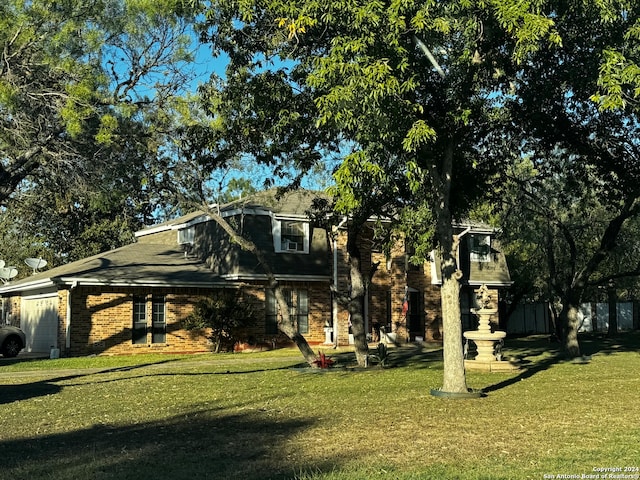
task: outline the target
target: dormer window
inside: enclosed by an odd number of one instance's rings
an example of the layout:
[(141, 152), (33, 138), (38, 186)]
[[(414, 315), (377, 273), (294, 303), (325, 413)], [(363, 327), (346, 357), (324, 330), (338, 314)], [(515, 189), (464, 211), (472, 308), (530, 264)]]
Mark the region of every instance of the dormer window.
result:
[(470, 260), (473, 262), (491, 262), (491, 239), (490, 235), (482, 234), (473, 234), (469, 236), (470, 240)]
[(276, 252), (285, 253), (283, 252), (298, 253), (309, 253), (309, 223), (296, 220), (274, 220), (273, 225), (274, 246)]

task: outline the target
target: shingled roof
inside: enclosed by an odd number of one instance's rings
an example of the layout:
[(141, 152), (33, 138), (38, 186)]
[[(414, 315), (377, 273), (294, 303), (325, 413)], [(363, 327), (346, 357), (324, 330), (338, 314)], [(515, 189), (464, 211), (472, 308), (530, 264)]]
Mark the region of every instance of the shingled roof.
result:
[[(87, 285), (132, 286), (160, 286), (209, 287), (229, 284), (229, 280), (218, 276), (202, 259), (186, 255), (181, 245), (162, 242), (145, 241), (135, 243), (44, 271), (0, 287), (0, 294), (34, 290), (55, 286), (72, 285), (76, 283)], [(276, 215), (297, 216), (305, 216), (315, 198), (323, 194), (302, 190), (291, 191), (280, 195), (275, 188), (224, 205), (219, 208), (223, 212), (231, 212), (241, 209), (257, 209), (268, 210)], [(187, 224), (204, 222), (210, 219), (204, 211), (196, 211), (172, 220), (167, 221), (137, 232), (136, 237), (146, 236), (165, 230), (175, 230)]]
[(2, 294), (11, 292), (29, 290), (56, 285), (71, 285), (75, 283), (87, 285), (134, 286), (160, 286), (164, 285), (181, 286), (212, 286), (226, 283), (223, 279), (219, 278), (208, 268), (206, 264), (198, 259), (187, 257), (179, 245), (145, 244), (135, 243), (48, 270), (11, 283), (0, 288)]

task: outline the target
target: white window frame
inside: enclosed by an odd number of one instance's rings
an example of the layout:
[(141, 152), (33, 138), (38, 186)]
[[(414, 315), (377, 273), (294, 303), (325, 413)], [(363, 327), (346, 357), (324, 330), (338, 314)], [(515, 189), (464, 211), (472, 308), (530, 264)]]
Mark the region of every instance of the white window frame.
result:
[[(272, 222), (272, 229), (275, 253), (305, 254), (309, 254), (310, 236), (310, 231), (309, 222), (298, 219), (288, 219), (274, 219)], [(303, 228), (303, 248), (299, 249), (283, 248), (282, 228), (284, 222), (291, 222), (300, 223)]]
[[(473, 262), (491, 262), (491, 235), (487, 234), (482, 234), (476, 233), (469, 236), (469, 250), (470, 260)], [(485, 241), (481, 244), (487, 245), (487, 253), (481, 253), (478, 251), (474, 251), (474, 244), (476, 238), (481, 238)]]
[(178, 244), (182, 245), (184, 244), (193, 245), (195, 237), (195, 226), (190, 226), (185, 228), (179, 229), (177, 233), (178, 240)]

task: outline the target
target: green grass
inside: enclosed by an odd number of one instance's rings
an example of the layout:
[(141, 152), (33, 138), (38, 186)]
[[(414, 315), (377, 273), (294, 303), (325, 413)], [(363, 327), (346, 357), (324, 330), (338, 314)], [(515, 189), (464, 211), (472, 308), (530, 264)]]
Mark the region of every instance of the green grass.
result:
[[(546, 475), (591, 475), (596, 467), (640, 467), (640, 404), (640, 334), (634, 333), (611, 340), (594, 337), (582, 338), (583, 351), (593, 355), (588, 364), (561, 361), (554, 345), (539, 337), (507, 340), (504, 353), (520, 359), (527, 369), (509, 374), (467, 372), (468, 386), (487, 391), (485, 399), (453, 400), (433, 397), (428, 392), (442, 383), (442, 362), (439, 350), (410, 347), (391, 349), (391, 368), (366, 370), (339, 368), (316, 373), (300, 368), (301, 356), (292, 350), (234, 355), (104, 357), (0, 362), (0, 479), (265, 479), (269, 478), (328, 479), (541, 479)], [(351, 364), (353, 353), (328, 351), (343, 366)]]

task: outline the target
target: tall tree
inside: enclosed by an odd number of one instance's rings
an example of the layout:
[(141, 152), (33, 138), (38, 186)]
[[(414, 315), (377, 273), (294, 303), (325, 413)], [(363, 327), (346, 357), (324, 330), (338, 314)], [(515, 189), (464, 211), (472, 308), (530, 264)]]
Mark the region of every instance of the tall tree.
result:
[(0, 203), (4, 202), (24, 180), (31, 176), (48, 176), (63, 172), (68, 176), (80, 176), (98, 162), (113, 160), (102, 157), (100, 146), (124, 141), (122, 129), (130, 119), (142, 122), (148, 129), (137, 141), (151, 149), (157, 149), (160, 142), (151, 138), (162, 130), (167, 114), (175, 104), (172, 100), (187, 80), (185, 62), (190, 60), (188, 26), (181, 15), (187, 13), (181, 1), (113, 0), (36, 0), (28, 2), (7, 0), (0, 7)]
[(522, 207), (529, 213), (524, 218), (541, 226), (539, 244), (546, 260), (550, 294), (558, 298), (562, 307), (558, 324), (566, 353), (572, 357), (581, 355), (577, 335), (580, 302), (594, 284), (606, 285), (611, 277), (622, 277), (639, 273), (635, 262), (626, 268), (613, 269), (611, 261), (620, 248), (619, 240), (640, 212), (640, 149), (636, 139), (639, 132), (638, 111), (638, 69), (640, 9), (636, 1), (609, 2), (548, 2), (544, 7), (547, 16), (553, 19), (562, 43), (530, 53), (513, 82), (511, 96), (505, 102), (511, 114), (511, 125), (504, 128), (502, 135), (513, 132), (512, 143), (506, 151), (515, 152), (518, 157), (525, 153), (531, 160), (531, 169), (526, 172), (526, 183), (517, 175), (512, 178), (520, 187)]
[[(319, 145), (318, 139), (342, 139), (353, 143), (358, 151), (346, 159), (343, 168), (353, 171), (359, 168), (385, 168), (384, 160), (393, 159), (393, 168), (412, 188), (413, 194), (407, 198), (418, 206), (424, 198), (435, 219), (435, 237), (442, 256), (445, 363), (443, 390), (453, 392), (467, 391), (462, 352), (459, 297), (460, 277), (456, 263), (456, 244), (452, 230), (452, 220), (477, 191), (464, 180), (484, 174), (477, 157), (473, 159), (474, 145), (487, 122), (492, 92), (508, 84), (511, 59), (521, 60), (537, 48), (537, 40), (557, 42), (552, 20), (539, 13), (538, 7), (522, 2), (477, 3), (473, 2), (315, 1), (255, 0), (251, 1), (211, 1), (207, 13), (208, 38), (216, 51), (224, 50), (230, 55), (232, 70), (226, 81), (232, 82), (236, 74), (251, 79), (263, 77), (264, 62), (274, 59), (287, 65), (278, 71), (278, 86), (293, 89), (300, 104), (289, 101), (264, 103), (264, 111), (276, 112), (286, 121), (276, 124), (287, 133), (292, 120), (301, 124), (296, 137), (301, 145), (313, 149)], [(249, 109), (250, 115), (237, 115), (250, 123), (266, 119), (265, 115)], [(371, 199), (382, 192), (399, 195), (375, 184), (365, 193)]]
[[(18, 188), (5, 203), (0, 224), (0, 232), (4, 239), (0, 253), (3, 260), (22, 267), (29, 274), (22, 261), (26, 257), (41, 256), (54, 266), (83, 258), (130, 243), (134, 240), (134, 232), (151, 222), (157, 206), (161, 204), (162, 192), (157, 192), (156, 175), (156, 159), (139, 140), (139, 135), (145, 135), (146, 129), (137, 122), (126, 122), (129, 128), (119, 136), (122, 143), (100, 146), (100, 157), (104, 160), (93, 163), (92, 168), (77, 176), (61, 171), (53, 171), (43, 176), (32, 176)], [(25, 256), (25, 251), (32, 252)]]

